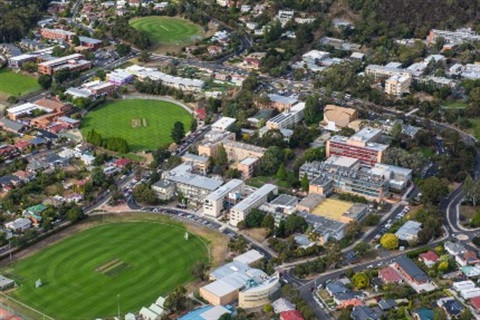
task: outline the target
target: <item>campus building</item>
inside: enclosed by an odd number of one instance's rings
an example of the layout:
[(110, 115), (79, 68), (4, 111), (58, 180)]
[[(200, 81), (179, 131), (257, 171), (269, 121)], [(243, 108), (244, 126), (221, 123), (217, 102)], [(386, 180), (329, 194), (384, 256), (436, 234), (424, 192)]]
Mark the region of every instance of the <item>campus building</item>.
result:
[(43, 98), (32, 103), (28, 102), (23, 104), (12, 107), (7, 110), (8, 117), (12, 120), (16, 120), (20, 118), (25, 116), (32, 115), (35, 110), (40, 110), (48, 114), (53, 114), (57, 118), (66, 114), (71, 111), (71, 106), (60, 101), (49, 98)]
[(237, 226), (239, 222), (244, 220), (247, 214), (253, 209), (257, 208), (268, 201), (268, 196), (271, 194), (277, 194), (278, 190), (277, 186), (270, 184), (265, 184), (236, 205), (230, 210), (230, 225)]
[(412, 82), (412, 75), (410, 74), (395, 74), (388, 78), (385, 82), (385, 93), (396, 96), (401, 96), (405, 93), (408, 93), (409, 91), (410, 86)]
[(120, 69), (116, 69), (106, 75), (106, 80), (113, 84), (117, 86), (121, 86), (129, 83), (133, 81), (134, 79), (134, 75), (124, 70)]
[(388, 179), (382, 175), (378, 175), (376, 171), (366, 167), (362, 167), (357, 159), (342, 157), (331, 157), (322, 163), (317, 161), (306, 163), (300, 167), (299, 174), (299, 179), (306, 175), (309, 180), (313, 182), (311, 193), (315, 193), (325, 195), (325, 190), (333, 190), (341, 193), (343, 192), (357, 194), (371, 200), (381, 201), (388, 193), (389, 188)]
[(38, 64), (38, 72), (42, 74), (49, 75), (53, 75), (60, 70), (67, 69), (71, 72), (83, 71), (91, 68), (93, 64), (89, 61), (84, 59), (83, 55), (78, 53), (46, 61)]
[(70, 95), (74, 98), (95, 98), (101, 96), (109, 95), (114, 92), (115, 88), (114, 84), (97, 80), (95, 81), (88, 82), (78, 87), (72, 87), (68, 88), (65, 92), (66, 95)]
[(241, 174), (242, 179), (246, 180), (254, 176), (256, 169), (260, 163), (260, 159), (257, 157), (249, 156), (238, 163), (237, 168), (237, 169)]
[(377, 143), (382, 134), (382, 130), (373, 128), (367, 127), (361, 130), (349, 138), (342, 136), (335, 135), (329, 140), (327, 141), (326, 150), (326, 156), (329, 157), (333, 155), (355, 158), (360, 160), (363, 165), (372, 166), (376, 163), (381, 162), (384, 153), (388, 146), (388, 145)]
[(270, 108), (275, 109), (282, 111), (286, 109), (292, 108), (294, 105), (298, 103), (298, 99), (294, 98), (283, 96), (276, 94), (269, 94), (268, 96), (270, 100)]
[(347, 127), (350, 123), (358, 118), (358, 113), (356, 109), (350, 108), (341, 107), (334, 105), (326, 105), (323, 111), (323, 116), (324, 114), (323, 120), (321, 123), (327, 130), (334, 131)]
[(280, 286), (279, 277), (277, 273), (269, 276), (261, 270), (249, 267), (247, 264), (237, 261), (233, 261), (213, 270), (210, 274), (210, 278), (213, 282), (200, 288), (199, 292), (200, 296), (214, 306), (230, 304), (238, 299), (238, 305), (242, 308), (250, 308), (262, 306), (271, 302), (278, 295)]
[(194, 207), (196, 207), (203, 204), (205, 198), (223, 184), (223, 180), (220, 178), (210, 178), (192, 173), (193, 169), (193, 164), (189, 162), (182, 164), (163, 174), (163, 179), (175, 185), (176, 192), (182, 194), (184, 198), (188, 200), (188, 204)]
[(141, 81), (149, 79), (153, 81), (161, 81), (163, 85), (185, 91), (190, 91), (197, 92), (201, 91), (204, 85), (204, 81), (196, 79), (184, 78), (170, 75), (157, 70), (158, 69), (142, 67), (137, 65), (132, 65), (124, 70), (134, 75)]
[(227, 140), (222, 143), (225, 150), (230, 161), (240, 161), (248, 157), (262, 158), (265, 152), (266, 152), (266, 148), (256, 146), (244, 143), (234, 141), (230, 140)]
[(206, 174), (210, 165), (210, 162), (208, 157), (196, 155), (188, 152), (181, 157), (182, 162), (188, 162), (192, 164), (195, 171), (196, 171), (204, 175)]
[(305, 103), (299, 103), (294, 106), (288, 109), (274, 117), (266, 122), (266, 126), (269, 130), (276, 129), (281, 130), (279, 129), (291, 128), (301, 121), (303, 119), (304, 115)]
[(476, 33), (470, 28), (461, 28), (463, 29), (458, 29), (454, 31), (450, 31), (434, 29), (431, 30), (428, 37), (427, 36), (427, 41), (431, 44), (435, 43), (439, 38), (443, 38), (445, 42), (444, 49), (451, 49), (460, 44), (464, 42), (480, 41), (480, 36)]
[(75, 33), (73, 32), (68, 31), (60, 29), (56, 29), (42, 28), (40, 32), (41, 36), (44, 38), (52, 40), (62, 40), (66, 42), (70, 42), (75, 35)]
[(227, 183), (211, 193), (204, 199), (203, 208), (204, 215), (216, 218), (221, 215), (222, 210), (227, 209), (234, 203), (237, 193), (243, 194), (245, 185), (243, 181), (238, 179), (233, 179)]
[(225, 131), (217, 131), (211, 130), (213, 131), (208, 132), (198, 146), (197, 149), (199, 155), (203, 155), (209, 157), (216, 157), (218, 154), (218, 149), (220, 145), (226, 141), (235, 141), (235, 134), (231, 132)]
[(223, 132), (228, 131), (229, 128), (237, 121), (235, 118), (227, 117), (221, 117), (220, 119), (211, 125), (211, 129), (217, 131)]

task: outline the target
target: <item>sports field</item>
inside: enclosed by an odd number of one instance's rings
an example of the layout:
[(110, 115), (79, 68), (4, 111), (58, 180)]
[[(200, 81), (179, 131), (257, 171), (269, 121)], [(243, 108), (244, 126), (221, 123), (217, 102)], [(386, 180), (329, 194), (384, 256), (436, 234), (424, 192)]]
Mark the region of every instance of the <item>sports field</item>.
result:
[(201, 27), (185, 19), (160, 16), (151, 16), (147, 17), (135, 18), (129, 21), (132, 27), (147, 32), (153, 44), (174, 44), (183, 45), (188, 44), (201, 37), (202, 30)]
[(20, 73), (16, 73), (8, 69), (0, 69), (0, 93), (7, 95), (11, 95), (18, 96), (40, 89), (36, 78), (32, 77), (26, 76)]
[(183, 123), (185, 127), (185, 131), (188, 131), (192, 116), (185, 110), (181, 107), (173, 103), (155, 100), (127, 99), (108, 104), (88, 113), (82, 122), (81, 130), (84, 137), (93, 128), (102, 135), (102, 138), (115, 137), (120, 137), (126, 139), (132, 151), (147, 150), (153, 150), (161, 146), (172, 142), (170, 135), (175, 122), (179, 121)]
[[(90, 319), (116, 315), (118, 301), (123, 315), (130, 311), (136, 313), (144, 306), (149, 306), (161, 295), (166, 295), (178, 285), (192, 281), (191, 268), (197, 261), (207, 260), (208, 252), (201, 240), (191, 235), (188, 240), (184, 239), (185, 229), (180, 226), (150, 222), (123, 222), (100, 225), (81, 232), (18, 262), (2, 273), (13, 277), (22, 285), (11, 293), (13, 297), (42, 312), (56, 319)], [(39, 278), (43, 284), (40, 288), (35, 288), (35, 283)]]

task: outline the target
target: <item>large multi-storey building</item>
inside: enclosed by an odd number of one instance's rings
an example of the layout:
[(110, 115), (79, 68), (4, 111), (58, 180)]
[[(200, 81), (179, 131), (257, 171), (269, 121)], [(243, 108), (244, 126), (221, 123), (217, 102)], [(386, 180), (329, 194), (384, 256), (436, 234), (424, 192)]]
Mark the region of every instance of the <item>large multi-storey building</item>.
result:
[(299, 103), (297, 104), (267, 121), (266, 126), (269, 130), (274, 129), (281, 129), (290, 128), (294, 126), (302, 120), (304, 116), (305, 103)]
[(385, 93), (396, 96), (401, 96), (405, 93), (408, 93), (412, 80), (412, 76), (409, 74), (396, 74), (388, 78), (385, 82)]
[(480, 35), (471, 30), (471, 28), (464, 28), (462, 29), (458, 29), (455, 31), (450, 31), (434, 29), (431, 30), (427, 39), (429, 43), (434, 43), (440, 38), (444, 38), (446, 46), (453, 46), (458, 45), (464, 42), (480, 41)]
[(295, 98), (283, 96), (275, 94), (269, 94), (268, 96), (270, 100), (270, 108), (275, 109), (282, 111), (289, 108), (293, 107), (294, 105), (298, 103), (298, 100)]
[(244, 143), (228, 140), (222, 142), (224, 148), (230, 161), (240, 161), (248, 157), (253, 157), (262, 158), (265, 152), (266, 152), (266, 148), (256, 146)]
[(143, 67), (136, 65), (134, 65), (124, 69), (128, 72), (136, 76), (141, 81), (148, 79), (155, 81), (161, 81), (163, 85), (181, 90), (188, 91), (201, 91), (204, 85), (204, 80), (185, 78), (170, 75), (157, 70), (153, 68), (149, 68)]
[(247, 214), (252, 210), (258, 207), (268, 201), (268, 196), (271, 194), (277, 194), (278, 190), (277, 186), (270, 184), (265, 184), (236, 205), (230, 210), (230, 225), (237, 226), (239, 222), (244, 220)]
[(208, 195), (204, 200), (203, 207), (203, 211), (205, 215), (212, 217), (220, 217), (222, 210), (227, 209), (231, 203), (229, 200), (231, 194), (239, 193), (243, 193), (245, 184), (242, 180), (237, 179), (233, 179), (227, 183)]
[(376, 163), (381, 162), (384, 153), (388, 146), (384, 144), (376, 143), (381, 136), (382, 130), (368, 127), (361, 130), (357, 133), (349, 138), (341, 136), (333, 136), (331, 139), (327, 141), (326, 152), (327, 158), (333, 155), (349, 157), (359, 159), (361, 163), (368, 166), (372, 166)]
[(54, 40), (62, 40), (66, 42), (70, 42), (75, 35), (75, 33), (73, 32), (68, 31), (60, 29), (54, 29), (45, 28), (41, 29), (40, 33), (43, 38)]
[(71, 72), (82, 71), (90, 69), (92, 67), (92, 63), (89, 61), (84, 59), (84, 56), (81, 54), (73, 54), (67, 56), (58, 58), (51, 60), (46, 61), (38, 64), (38, 72), (42, 74), (48, 75), (52, 75), (59, 71), (63, 69), (67, 69)]
[(164, 173), (163, 179), (174, 184), (177, 192), (182, 194), (185, 199), (187, 199), (190, 206), (196, 207), (203, 204), (205, 198), (223, 184), (223, 182), (220, 178), (216, 179), (194, 174), (192, 173), (193, 165), (191, 162), (187, 162), (178, 166), (171, 170)]
[(338, 192), (344, 192), (356, 194), (372, 200), (381, 201), (387, 195), (389, 188), (389, 180), (384, 176), (369, 168), (361, 166), (359, 161), (355, 159), (343, 157), (331, 157), (323, 162), (316, 161), (302, 165), (299, 171), (299, 176), (301, 180), (305, 174), (313, 184), (310, 192), (314, 193), (325, 194), (325, 190), (333, 189)]

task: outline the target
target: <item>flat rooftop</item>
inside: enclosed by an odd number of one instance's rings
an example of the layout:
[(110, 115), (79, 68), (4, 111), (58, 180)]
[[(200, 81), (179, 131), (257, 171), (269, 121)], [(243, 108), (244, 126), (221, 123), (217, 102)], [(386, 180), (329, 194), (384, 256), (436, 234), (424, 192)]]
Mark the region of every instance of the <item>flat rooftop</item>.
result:
[(226, 196), (233, 190), (234, 190), (239, 187), (244, 183), (242, 180), (236, 179), (232, 179), (224, 185), (219, 188), (210, 194), (206, 197), (206, 200), (215, 201), (222, 198)]
[(340, 221), (340, 219), (348, 210), (352, 208), (353, 204), (349, 202), (333, 199), (327, 198), (314, 208), (311, 212), (311, 214), (320, 216), (328, 218), (336, 221)]
[(234, 206), (231, 210), (236, 210), (243, 211), (247, 209), (260, 198), (265, 196), (272, 192), (275, 192), (278, 188), (274, 185), (270, 184), (266, 184), (251, 194), (246, 198)]

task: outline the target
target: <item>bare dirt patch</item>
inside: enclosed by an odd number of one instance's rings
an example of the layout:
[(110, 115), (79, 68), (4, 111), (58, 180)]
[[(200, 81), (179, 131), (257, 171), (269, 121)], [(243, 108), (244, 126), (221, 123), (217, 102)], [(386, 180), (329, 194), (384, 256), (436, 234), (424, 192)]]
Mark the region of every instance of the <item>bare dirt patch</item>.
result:
[(266, 240), (267, 236), (267, 229), (263, 228), (251, 228), (253, 229), (249, 229), (243, 230), (243, 232), (260, 243)]

